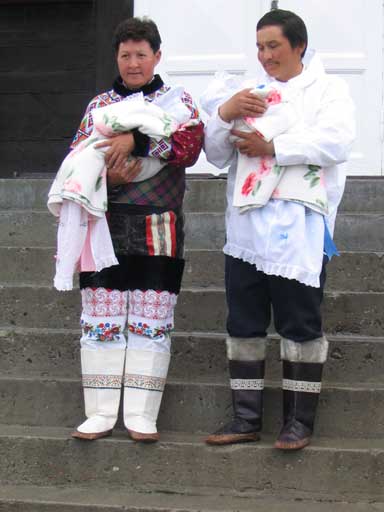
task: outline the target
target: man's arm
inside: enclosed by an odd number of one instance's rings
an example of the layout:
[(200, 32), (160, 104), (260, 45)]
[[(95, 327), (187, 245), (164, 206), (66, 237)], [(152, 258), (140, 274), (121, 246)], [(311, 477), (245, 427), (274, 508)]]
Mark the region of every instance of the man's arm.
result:
[[(256, 95), (250, 92), (252, 89), (244, 89), (233, 96), (219, 107), (218, 112), (208, 121), (205, 133), (205, 137), (204, 148), (208, 161), (219, 168), (223, 168), (230, 164), (235, 154), (235, 146), (230, 140), (231, 131), (233, 127), (234, 120), (240, 118), (248, 116), (253, 117), (257, 117), (263, 114), (267, 108), (265, 101)], [(237, 132), (242, 134), (246, 132)]]

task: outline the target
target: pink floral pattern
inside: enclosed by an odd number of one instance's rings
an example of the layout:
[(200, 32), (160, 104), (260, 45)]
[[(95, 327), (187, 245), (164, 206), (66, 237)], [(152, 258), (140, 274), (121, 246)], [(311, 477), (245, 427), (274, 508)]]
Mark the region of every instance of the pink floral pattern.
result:
[(281, 103), (282, 99), (282, 97), (281, 92), (275, 89), (272, 89), (268, 94), (265, 99), (266, 103), (269, 105), (273, 105)]
[(255, 186), (258, 181), (257, 173), (255, 172), (251, 172), (246, 178), (242, 187), (241, 191), (242, 195), (248, 196), (253, 190)]
[(68, 179), (64, 182), (63, 189), (68, 192), (81, 193), (82, 189), (82, 188), (81, 184), (77, 181), (72, 179)]

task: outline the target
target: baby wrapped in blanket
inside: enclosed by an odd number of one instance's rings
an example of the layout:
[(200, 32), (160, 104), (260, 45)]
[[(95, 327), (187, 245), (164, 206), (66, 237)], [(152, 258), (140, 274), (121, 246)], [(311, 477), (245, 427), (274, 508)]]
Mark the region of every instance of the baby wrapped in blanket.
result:
[[(73, 275), (76, 270), (85, 271), (99, 271), (107, 267), (118, 264), (114, 252), (105, 214), (108, 205), (107, 192), (107, 172), (104, 159), (106, 148), (96, 148), (97, 144), (109, 137), (135, 129), (155, 140), (168, 137), (191, 118), (187, 107), (180, 104), (179, 97), (184, 89), (176, 87), (158, 99), (156, 104), (146, 102), (142, 93), (131, 95), (124, 100), (96, 109), (92, 113), (94, 124), (90, 137), (79, 144), (63, 161), (48, 195), (48, 208), (55, 216), (60, 217), (57, 241), (56, 272), (53, 285), (59, 290), (70, 290), (73, 286)], [(142, 181), (150, 178), (160, 171), (165, 163), (156, 158), (146, 157), (140, 159), (142, 163), (141, 171), (132, 181)]]
[[(284, 167), (278, 165), (275, 158), (267, 155), (259, 157), (249, 157), (237, 151), (237, 168), (233, 203), (242, 213), (251, 208), (258, 208), (264, 206), (271, 198), (275, 198), (302, 203), (306, 206), (322, 214), (328, 214), (328, 204), (322, 169), (316, 166), (308, 165), (295, 165)], [(256, 132), (265, 142), (270, 142), (275, 137), (283, 133), (288, 133), (298, 129), (301, 121), (301, 102), (302, 94), (300, 90), (292, 87), (283, 87), (280, 83), (275, 81), (267, 85), (256, 85), (249, 81), (243, 83), (240, 87), (236, 80), (225, 74), (218, 74), (215, 79), (202, 98), (202, 106), (210, 115), (231, 96), (239, 90), (252, 87), (252, 92), (264, 98), (268, 106), (264, 115), (260, 117), (237, 119), (234, 123), (234, 129), (246, 132)], [(234, 136), (230, 136), (233, 143), (238, 139)]]

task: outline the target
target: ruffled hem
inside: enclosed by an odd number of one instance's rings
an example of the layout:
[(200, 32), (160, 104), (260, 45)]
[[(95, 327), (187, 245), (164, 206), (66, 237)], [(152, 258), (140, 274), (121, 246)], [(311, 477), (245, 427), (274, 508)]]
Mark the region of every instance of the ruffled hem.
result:
[(104, 269), (105, 268), (109, 267), (120, 264), (115, 256), (110, 256), (110, 257), (102, 259), (95, 261), (96, 271), (98, 272)]
[(73, 279), (71, 278), (63, 278), (55, 276), (54, 281), (54, 287), (59, 291), (69, 291), (73, 289)]
[[(73, 277), (62, 277), (59, 275), (54, 276), (54, 287), (59, 291), (69, 291), (73, 289)], [(115, 256), (111, 256), (111, 257), (99, 260), (96, 264), (96, 268), (93, 270), (99, 272), (105, 268), (113, 266), (119, 264), (119, 263)]]
[(308, 286), (319, 288), (320, 286), (319, 274), (314, 273), (302, 268), (295, 266), (268, 261), (264, 260), (248, 250), (231, 244), (226, 244), (224, 247), (223, 252), (227, 255), (240, 259), (256, 266), (257, 270), (261, 271), (268, 275), (273, 275), (296, 280), (301, 283)]

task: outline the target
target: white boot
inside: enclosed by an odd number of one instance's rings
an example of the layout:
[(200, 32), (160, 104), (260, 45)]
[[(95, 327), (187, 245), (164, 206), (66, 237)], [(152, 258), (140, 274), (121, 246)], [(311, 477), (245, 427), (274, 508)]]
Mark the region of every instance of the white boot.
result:
[(158, 352), (146, 350), (131, 349), (127, 349), (124, 382), (124, 422), (127, 429), (133, 439), (139, 441), (153, 442), (158, 440), (158, 437), (156, 424), (165, 384), (170, 360), (170, 354), (165, 352)]
[(74, 437), (91, 440), (110, 435), (117, 420), (120, 400), (122, 381), (122, 377), (124, 369), (125, 349), (123, 348), (103, 350), (93, 350), (82, 348), (81, 353), (82, 373), (84, 393), (85, 409), (85, 413), (88, 419), (78, 427), (72, 435)]

